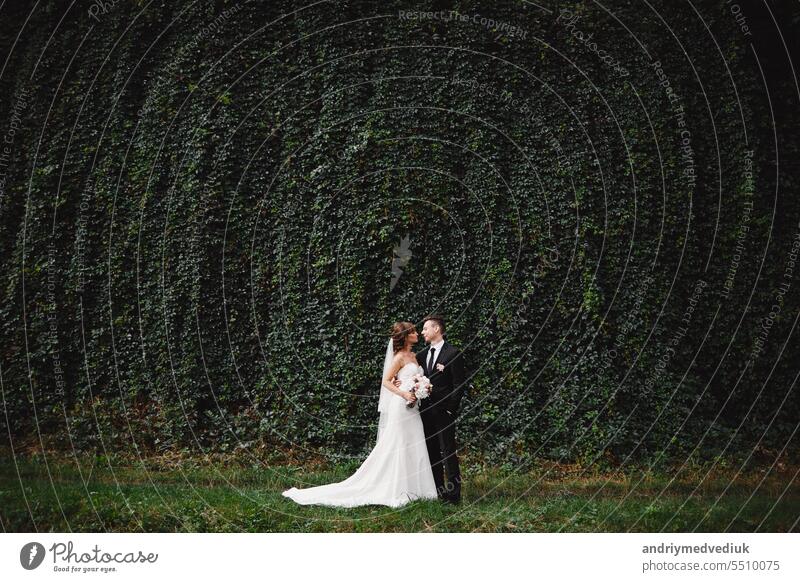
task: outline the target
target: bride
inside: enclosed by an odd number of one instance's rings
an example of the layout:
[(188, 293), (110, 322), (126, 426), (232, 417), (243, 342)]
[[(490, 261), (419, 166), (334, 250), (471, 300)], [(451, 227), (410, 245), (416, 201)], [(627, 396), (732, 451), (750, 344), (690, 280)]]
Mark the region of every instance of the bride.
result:
[[(436, 499), (437, 495), (418, 407), (407, 408), (406, 404), (415, 402), (416, 398), (411, 389), (414, 375), (424, 373), (410, 347), (417, 342), (418, 336), (413, 324), (406, 321), (394, 323), (385, 358), (378, 408), (380, 414), (376, 445), (356, 472), (344, 481), (306, 489), (291, 488), (282, 494), (302, 505), (315, 504), (342, 507), (350, 507), (373, 504), (399, 507), (415, 499)], [(395, 375), (400, 382), (398, 388), (393, 383)]]

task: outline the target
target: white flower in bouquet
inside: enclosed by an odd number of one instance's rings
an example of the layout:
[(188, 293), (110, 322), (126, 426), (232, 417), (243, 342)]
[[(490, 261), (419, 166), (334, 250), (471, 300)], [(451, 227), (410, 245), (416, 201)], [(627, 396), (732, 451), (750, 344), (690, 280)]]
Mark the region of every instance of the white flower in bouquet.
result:
[(422, 375), (418, 375), (415, 379), (414, 390), (416, 395), (418, 399), (422, 399), (427, 398), (430, 394), (431, 389), (432, 385), (430, 381), (426, 376)]
[[(413, 384), (411, 389), (418, 400), (416, 401), (427, 398), (430, 394), (432, 387), (430, 380), (424, 375), (417, 374), (412, 377)], [(416, 403), (416, 402), (406, 404), (408, 408), (412, 408)]]

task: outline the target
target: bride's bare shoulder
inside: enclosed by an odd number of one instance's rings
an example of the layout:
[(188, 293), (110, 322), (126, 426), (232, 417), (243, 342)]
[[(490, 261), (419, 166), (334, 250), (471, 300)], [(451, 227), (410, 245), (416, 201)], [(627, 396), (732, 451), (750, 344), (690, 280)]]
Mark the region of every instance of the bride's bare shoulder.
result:
[(410, 357), (408, 352), (402, 352), (402, 351), (395, 354), (393, 360), (393, 364), (398, 365), (401, 367), (411, 362), (416, 362), (416, 358), (414, 358), (412, 353)]

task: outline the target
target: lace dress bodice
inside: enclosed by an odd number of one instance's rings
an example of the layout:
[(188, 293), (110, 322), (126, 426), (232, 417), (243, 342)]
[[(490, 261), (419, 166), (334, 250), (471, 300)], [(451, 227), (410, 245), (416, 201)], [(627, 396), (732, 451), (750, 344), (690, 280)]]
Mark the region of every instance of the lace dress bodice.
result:
[(401, 367), (396, 376), (401, 382), (400, 388), (404, 390), (409, 390), (413, 384), (413, 376), (419, 374), (423, 374), (423, 369), (415, 362), (410, 362)]

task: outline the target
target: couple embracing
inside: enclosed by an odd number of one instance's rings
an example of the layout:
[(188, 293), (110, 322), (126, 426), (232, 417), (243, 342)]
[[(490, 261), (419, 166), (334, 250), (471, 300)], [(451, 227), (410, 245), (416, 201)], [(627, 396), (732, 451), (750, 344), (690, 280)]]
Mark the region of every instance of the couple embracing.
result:
[[(428, 346), (415, 354), (411, 349), (419, 340), (413, 323), (402, 321), (394, 324), (385, 357), (378, 409), (380, 415), (376, 445), (356, 472), (344, 481), (306, 489), (290, 488), (282, 494), (303, 505), (315, 504), (342, 507), (378, 504), (397, 508), (415, 499), (438, 499), (458, 505), (461, 499), (461, 477), (456, 453), (455, 426), (459, 405), (465, 389), (466, 378), (462, 353), (444, 339), (445, 325), (442, 317), (433, 314), (424, 320), (422, 334)], [(422, 381), (430, 390), (414, 391)]]

